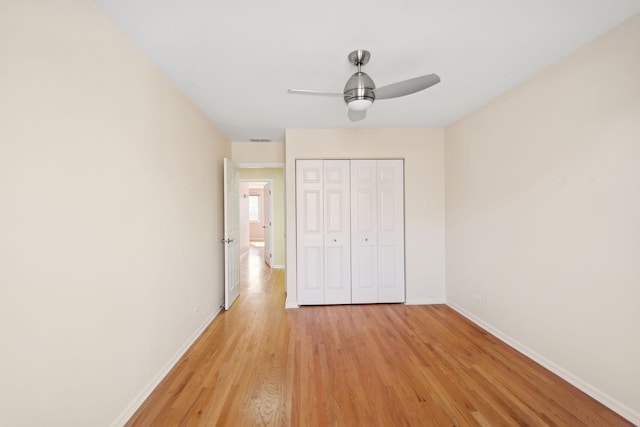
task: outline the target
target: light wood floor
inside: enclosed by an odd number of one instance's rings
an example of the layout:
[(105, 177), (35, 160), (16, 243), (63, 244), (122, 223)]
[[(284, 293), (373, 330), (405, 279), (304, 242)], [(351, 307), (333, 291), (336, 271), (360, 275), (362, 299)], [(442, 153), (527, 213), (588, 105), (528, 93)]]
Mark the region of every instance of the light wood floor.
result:
[(129, 426), (180, 426), (184, 425), (221, 426), (495, 426), (503, 425), (538, 426), (619, 426), (632, 425), (578, 390), (474, 325), (446, 306), (367, 305), (308, 307), (284, 311), (283, 271), (265, 269), (261, 257), (262, 249), (253, 247), (242, 273), (242, 294), (229, 311), (219, 314), (198, 340), (129, 421)]

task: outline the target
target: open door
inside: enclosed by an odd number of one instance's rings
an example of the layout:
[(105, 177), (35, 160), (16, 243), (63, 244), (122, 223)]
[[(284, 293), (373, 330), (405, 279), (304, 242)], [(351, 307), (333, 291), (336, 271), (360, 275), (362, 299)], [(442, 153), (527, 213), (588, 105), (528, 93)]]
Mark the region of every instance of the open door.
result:
[(239, 209), (239, 174), (238, 167), (232, 162), (226, 158), (224, 160), (224, 237), (222, 241), (225, 246), (224, 252), (225, 262), (225, 310), (228, 310), (239, 295), (240, 262)]
[(271, 216), (272, 212), (271, 197), (271, 183), (267, 183), (264, 187), (264, 198), (263, 196), (264, 204), (264, 251), (265, 263), (271, 267), (272, 261), (272, 221)]

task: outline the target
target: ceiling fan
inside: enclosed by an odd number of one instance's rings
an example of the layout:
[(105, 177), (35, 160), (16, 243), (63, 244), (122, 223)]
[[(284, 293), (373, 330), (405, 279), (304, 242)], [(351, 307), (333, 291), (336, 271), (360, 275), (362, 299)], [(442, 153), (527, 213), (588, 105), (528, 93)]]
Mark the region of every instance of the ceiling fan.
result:
[(402, 81), (378, 88), (377, 89), (372, 79), (365, 73), (361, 71), (361, 66), (367, 64), (370, 58), (370, 52), (365, 50), (355, 50), (348, 55), (349, 62), (357, 67), (358, 71), (351, 76), (347, 82), (342, 93), (320, 92), (321, 91), (289, 89), (287, 93), (294, 94), (339, 97), (343, 97), (349, 109), (348, 116), (351, 121), (358, 121), (366, 118), (366, 111), (373, 103), (377, 99), (388, 99), (404, 96), (424, 90), (440, 82), (440, 77), (435, 74), (430, 74)]

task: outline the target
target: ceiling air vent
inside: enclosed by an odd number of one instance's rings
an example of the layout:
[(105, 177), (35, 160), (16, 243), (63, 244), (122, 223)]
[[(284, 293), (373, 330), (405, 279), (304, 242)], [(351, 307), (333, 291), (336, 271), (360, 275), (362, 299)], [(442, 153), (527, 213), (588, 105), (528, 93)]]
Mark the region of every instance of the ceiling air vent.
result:
[(267, 138), (252, 138), (248, 140), (251, 142), (271, 142), (271, 139)]

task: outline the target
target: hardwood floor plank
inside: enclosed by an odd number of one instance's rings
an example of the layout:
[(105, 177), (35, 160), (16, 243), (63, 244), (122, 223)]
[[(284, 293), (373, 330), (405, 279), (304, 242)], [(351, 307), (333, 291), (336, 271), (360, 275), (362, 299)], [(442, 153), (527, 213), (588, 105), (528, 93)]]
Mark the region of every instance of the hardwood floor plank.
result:
[(632, 426), (628, 422), (574, 387), (516, 351), (446, 306), (408, 306), (401, 304), (303, 307), (297, 310), (284, 310), (284, 272), (265, 267), (260, 249), (252, 248), (252, 252), (245, 258), (241, 275), (242, 294), (229, 311), (219, 314), (128, 422), (128, 426), (490, 426)]

